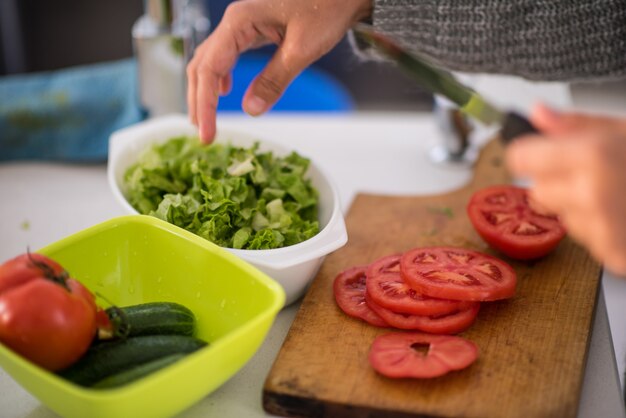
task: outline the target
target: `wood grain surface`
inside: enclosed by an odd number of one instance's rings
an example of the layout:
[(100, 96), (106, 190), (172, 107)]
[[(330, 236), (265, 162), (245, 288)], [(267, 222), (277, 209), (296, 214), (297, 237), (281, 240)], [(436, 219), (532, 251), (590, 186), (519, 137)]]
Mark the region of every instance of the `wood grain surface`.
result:
[[(503, 148), (495, 139), (484, 148), (477, 163), (473, 180), (461, 190), (435, 196), (380, 196), (361, 194), (356, 197), (346, 217), (349, 239), (346, 246), (327, 257), (308, 291), (264, 385), (263, 404), (266, 411), (279, 416), (310, 417), (407, 417), (425, 416), (446, 417), (574, 417), (577, 412), (601, 270), (601, 266), (589, 257), (586, 251), (567, 238), (560, 243), (555, 252), (540, 260), (532, 262), (517, 262), (500, 255), (485, 244), (473, 229), (464, 208), (473, 191), (486, 186), (511, 182), (502, 162)], [(374, 337), (392, 330), (372, 326), (347, 316), (336, 306), (332, 288), (333, 279), (341, 270), (357, 265), (365, 265), (383, 256), (430, 244), (465, 247), (501, 257), (513, 266), (518, 276), (517, 294), (507, 301), (484, 303), (474, 325), (461, 335), (477, 343), (480, 349), (480, 358), (467, 369), (429, 380), (384, 378), (371, 368), (367, 358)]]

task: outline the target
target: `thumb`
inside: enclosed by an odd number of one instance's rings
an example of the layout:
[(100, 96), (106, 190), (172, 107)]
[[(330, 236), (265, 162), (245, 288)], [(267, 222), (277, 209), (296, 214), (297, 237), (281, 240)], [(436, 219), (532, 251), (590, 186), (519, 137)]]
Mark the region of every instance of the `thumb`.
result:
[(540, 131), (547, 134), (554, 135), (569, 134), (586, 130), (604, 130), (617, 122), (613, 119), (608, 117), (572, 112), (561, 112), (540, 103), (534, 107), (531, 112), (530, 119), (533, 125)]
[(289, 42), (286, 38), (263, 70), (253, 81), (244, 95), (242, 106), (245, 112), (253, 116), (257, 116), (267, 111), (277, 102), (293, 79), (310, 64), (317, 58), (302, 51), (302, 45), (298, 46), (294, 41)]

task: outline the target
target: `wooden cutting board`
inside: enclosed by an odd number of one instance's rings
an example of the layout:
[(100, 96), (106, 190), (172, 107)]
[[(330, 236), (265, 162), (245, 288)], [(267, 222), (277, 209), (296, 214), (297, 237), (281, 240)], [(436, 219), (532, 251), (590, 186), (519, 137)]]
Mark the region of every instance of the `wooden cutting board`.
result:
[(479, 359), (467, 369), (429, 380), (384, 378), (371, 368), (367, 359), (370, 346), (375, 337), (391, 330), (372, 326), (347, 316), (336, 306), (332, 288), (333, 279), (342, 270), (355, 265), (364, 265), (383, 256), (420, 246), (443, 245), (464, 247), (495, 255), (474, 231), (466, 215), (465, 206), (474, 191), (485, 186), (511, 182), (503, 164), (503, 150), (499, 142), (493, 140), (483, 149), (472, 182), (458, 191), (436, 196), (381, 196), (361, 194), (356, 197), (347, 215), (348, 242), (346, 246), (327, 257), (308, 291), (264, 385), (263, 404), (266, 411), (279, 416), (310, 417), (406, 417), (425, 416), (448, 417), (574, 417), (577, 412), (601, 270), (601, 266), (589, 257), (586, 251), (567, 238), (560, 243), (556, 251), (541, 260), (533, 262), (517, 262), (500, 256), (514, 267), (518, 276), (517, 296), (509, 300), (483, 304), (475, 324), (461, 335), (477, 343), (481, 353)]

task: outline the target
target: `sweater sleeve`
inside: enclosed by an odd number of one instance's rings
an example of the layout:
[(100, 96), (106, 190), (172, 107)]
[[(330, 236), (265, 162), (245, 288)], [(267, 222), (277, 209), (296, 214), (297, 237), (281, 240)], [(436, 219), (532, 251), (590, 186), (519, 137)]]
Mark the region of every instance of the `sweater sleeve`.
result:
[(515, 75), (534, 80), (555, 80), (566, 81), (617, 78), (626, 76), (626, 0), (591, 0), (585, 1), (553, 0), (374, 0), (372, 21), (375, 27), (397, 39), (406, 46), (429, 58), (434, 62), (451, 70)]

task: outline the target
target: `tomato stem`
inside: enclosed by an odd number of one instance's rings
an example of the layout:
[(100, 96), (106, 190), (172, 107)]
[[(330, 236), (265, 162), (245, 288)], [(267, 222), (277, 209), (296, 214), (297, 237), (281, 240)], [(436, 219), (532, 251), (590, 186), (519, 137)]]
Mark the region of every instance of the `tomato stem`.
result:
[(96, 296), (102, 299), (111, 306), (104, 311), (108, 317), (111, 324), (112, 330), (111, 329), (112, 335), (104, 339), (117, 338), (123, 339), (127, 338), (130, 332), (130, 325), (125, 312), (120, 308), (114, 304), (107, 298), (103, 295), (96, 291)]
[(127, 338), (130, 333), (130, 325), (127, 318), (126, 313), (120, 308), (114, 305), (106, 309), (106, 312), (110, 320), (113, 327), (113, 335), (118, 338), (124, 339)]
[(38, 268), (43, 274), (45, 278), (63, 287), (68, 291), (71, 291), (67, 284), (67, 280), (69, 277), (69, 273), (65, 270), (58, 274), (55, 274), (54, 270), (51, 266), (44, 262), (39, 261), (34, 258), (28, 247), (27, 248), (27, 254), (29, 261), (33, 267)]

